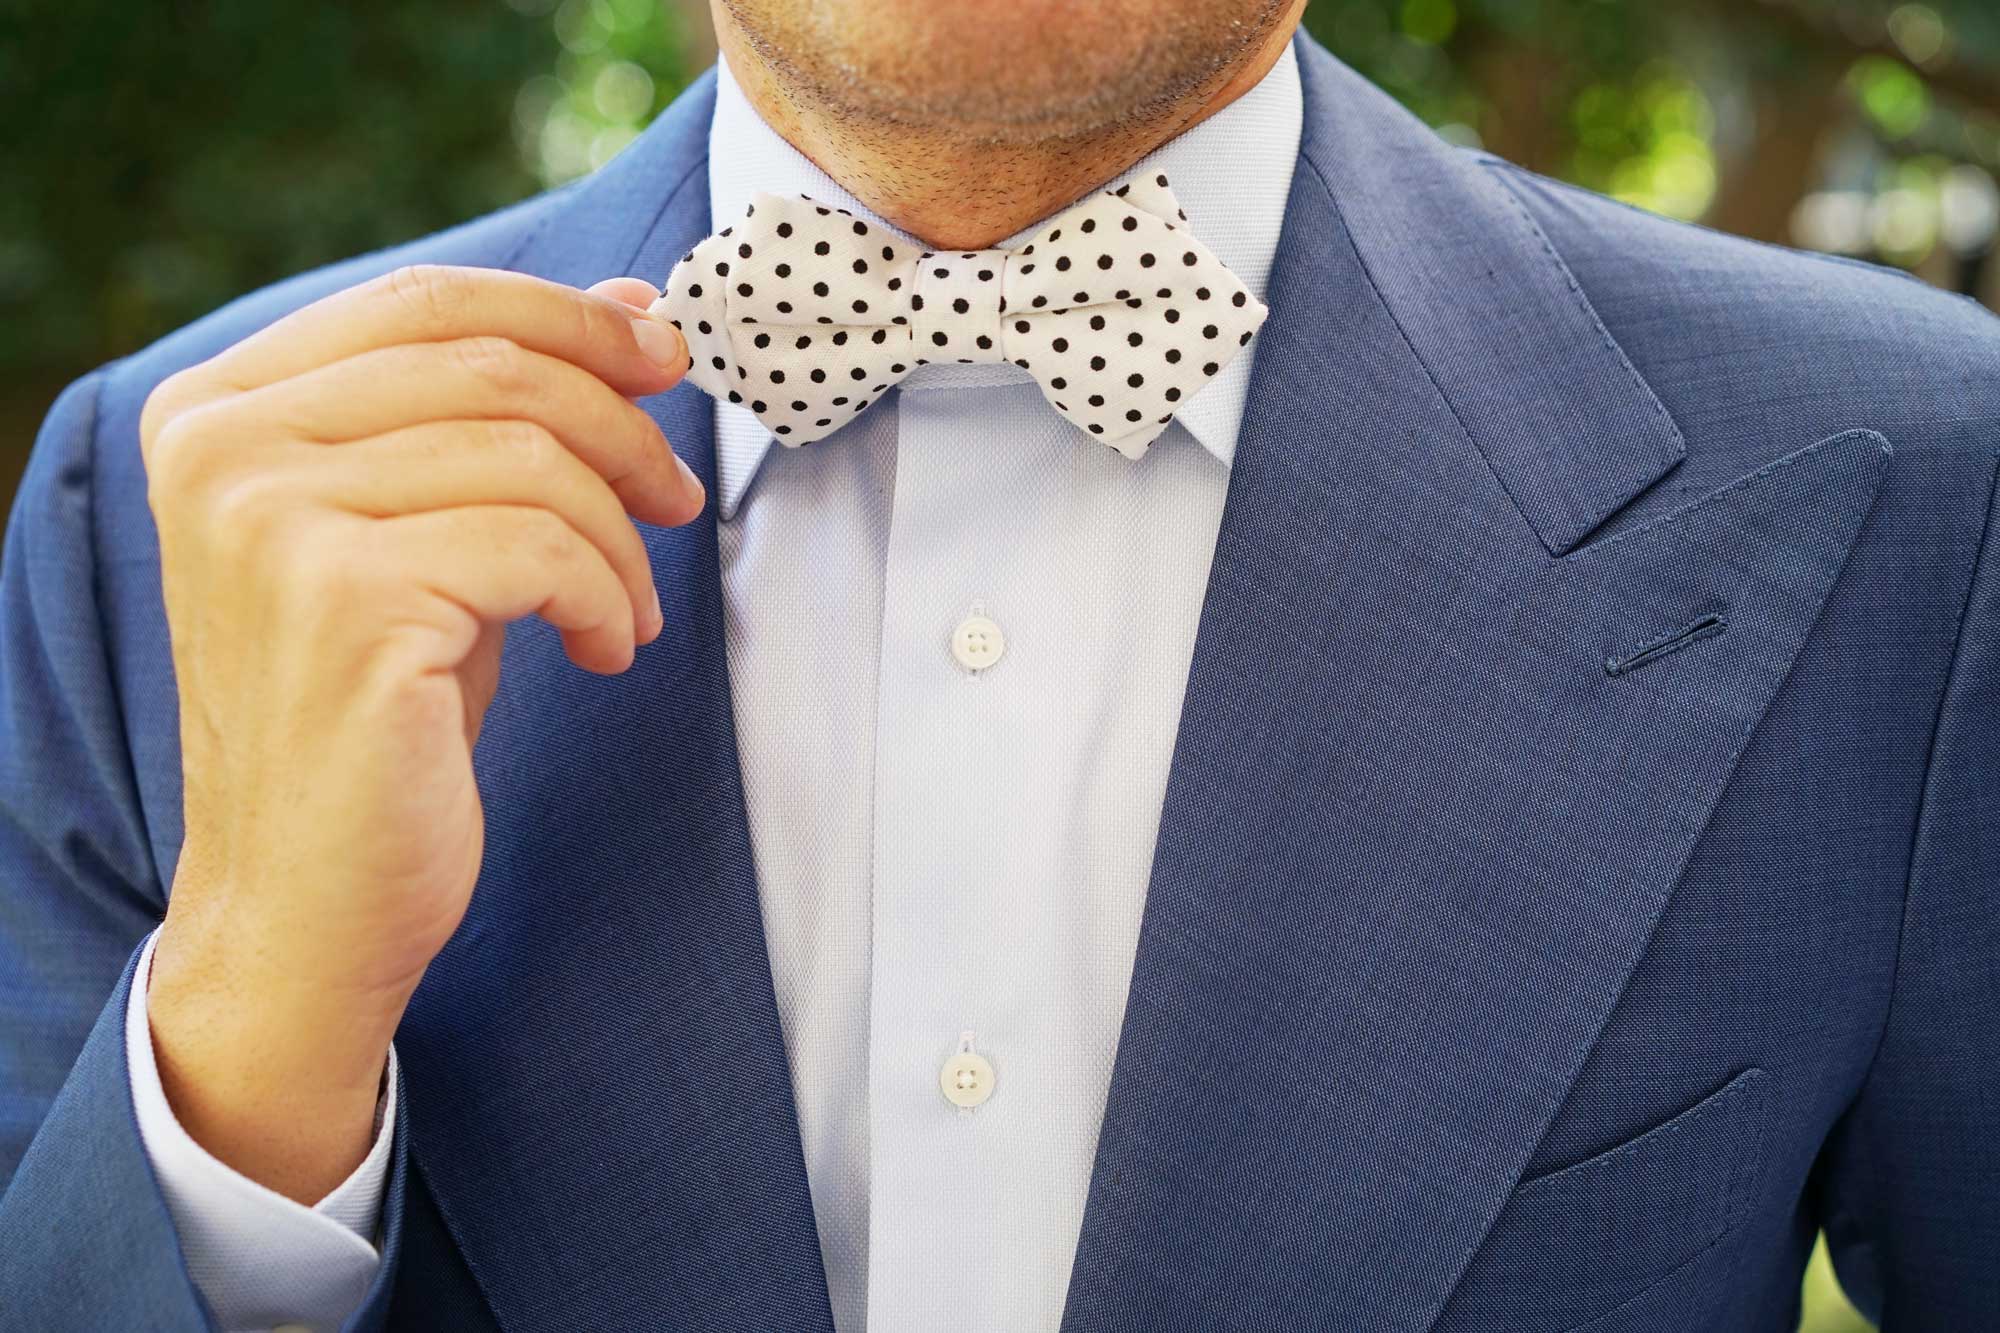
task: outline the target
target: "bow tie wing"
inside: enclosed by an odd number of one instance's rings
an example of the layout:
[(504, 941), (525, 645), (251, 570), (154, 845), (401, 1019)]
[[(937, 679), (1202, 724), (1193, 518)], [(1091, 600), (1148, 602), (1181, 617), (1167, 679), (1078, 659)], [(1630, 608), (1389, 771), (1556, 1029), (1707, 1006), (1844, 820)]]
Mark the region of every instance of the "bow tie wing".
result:
[(785, 445), (807, 444), (832, 433), (871, 404), (912, 367), (907, 295), (920, 251), (899, 241), (878, 227), (806, 198), (759, 194), (742, 220), (703, 240), (674, 267), (655, 310), (664, 309), (689, 343), (691, 361), (688, 379), (717, 398), (748, 406)]
[(1015, 254), (1007, 269), (1006, 357), (1029, 368), (1053, 407), (1080, 429), (1135, 459), (1163, 432), (1180, 404), (1196, 393), (1241, 351), (1269, 312), (1228, 268), (1195, 238), (1162, 175), (1099, 192), (1058, 215)]

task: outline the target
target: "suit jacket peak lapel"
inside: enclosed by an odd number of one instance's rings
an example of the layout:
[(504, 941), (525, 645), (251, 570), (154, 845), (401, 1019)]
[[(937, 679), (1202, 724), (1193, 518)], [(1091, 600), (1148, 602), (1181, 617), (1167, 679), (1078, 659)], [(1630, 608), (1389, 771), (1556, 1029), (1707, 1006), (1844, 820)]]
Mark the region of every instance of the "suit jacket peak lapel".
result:
[[(1552, 1119), (1630, 975), (1750, 733), (1774, 698), (1873, 503), (1886, 457), (1880, 437), (1852, 433), (1800, 452), (1656, 521), (1578, 550), (1591, 521), (1678, 458), (1680, 440), (1641, 380), (1568, 291), (1560, 260), (1513, 224), (1481, 233), (1464, 219), (1509, 215), (1481, 166), (1435, 141), (1314, 47), (1302, 53), (1308, 120), (1187, 689), (1134, 972), (1066, 1313), (1066, 1329), (1342, 1327), (1409, 1333), (1431, 1328)], [(1465, 314), (1492, 314), (1500, 292), (1524, 294), (1504, 327), (1448, 329), (1455, 285)], [(1625, 673), (1605, 663), (1703, 624), (1709, 630)]]

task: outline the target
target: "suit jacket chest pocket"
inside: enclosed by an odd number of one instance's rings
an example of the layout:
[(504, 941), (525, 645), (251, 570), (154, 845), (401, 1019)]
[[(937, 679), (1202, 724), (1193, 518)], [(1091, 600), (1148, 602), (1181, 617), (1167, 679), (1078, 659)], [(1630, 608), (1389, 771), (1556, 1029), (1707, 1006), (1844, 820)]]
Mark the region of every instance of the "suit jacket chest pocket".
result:
[(1755, 1194), (1770, 1077), (1754, 1067), (1678, 1115), (1624, 1144), (1576, 1164), (1521, 1182), (1486, 1238), (1435, 1329), (1435, 1333), (1506, 1330), (1510, 1333), (1556, 1333), (1577, 1328), (1642, 1293), (1707, 1253), (1731, 1231)]

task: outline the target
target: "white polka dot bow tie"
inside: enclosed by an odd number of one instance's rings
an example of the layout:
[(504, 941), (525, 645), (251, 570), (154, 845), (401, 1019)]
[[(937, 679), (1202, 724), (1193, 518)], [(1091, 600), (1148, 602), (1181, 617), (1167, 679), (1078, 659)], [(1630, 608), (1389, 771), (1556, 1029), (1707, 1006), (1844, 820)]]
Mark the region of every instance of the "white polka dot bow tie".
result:
[(1135, 460), (1164, 431), (1174, 412), (1247, 344), (1268, 313), (1232, 272), (1195, 238), (1163, 175), (1154, 175), (1083, 199), (1047, 222), (1021, 248), (937, 253), (901, 243), (878, 227), (802, 196), (757, 195), (741, 221), (704, 240), (676, 264), (658, 304), (681, 330), (691, 351), (690, 379), (709, 393), (748, 406), (784, 445), (799, 446), (831, 435), (917, 366), (935, 361), (1010, 363), (1028, 370), (1058, 413), (1090, 435)]

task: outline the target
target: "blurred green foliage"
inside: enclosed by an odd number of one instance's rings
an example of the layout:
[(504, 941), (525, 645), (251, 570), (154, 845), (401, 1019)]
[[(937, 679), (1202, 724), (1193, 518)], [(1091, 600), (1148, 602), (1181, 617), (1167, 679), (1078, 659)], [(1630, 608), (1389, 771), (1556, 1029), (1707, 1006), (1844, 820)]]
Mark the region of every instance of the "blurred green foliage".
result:
[[(0, 181), (0, 498), (9, 494), (37, 420), (63, 382), (266, 282), (308, 267), (427, 233), (585, 172), (607, 161), (713, 57), (701, 0), (405, 0), (397, 4), (275, 5), (256, 0), (66, 1), (0, 0)], [(2000, 3), (1982, 0), (1312, 0), (1306, 24), (1340, 55), (1450, 136), (1651, 209), (1756, 236), (1896, 263), (1999, 306)], [(1840, 1300), (1822, 1250), (1807, 1275), (1806, 1333), (1841, 1333), (1866, 1327)]]

